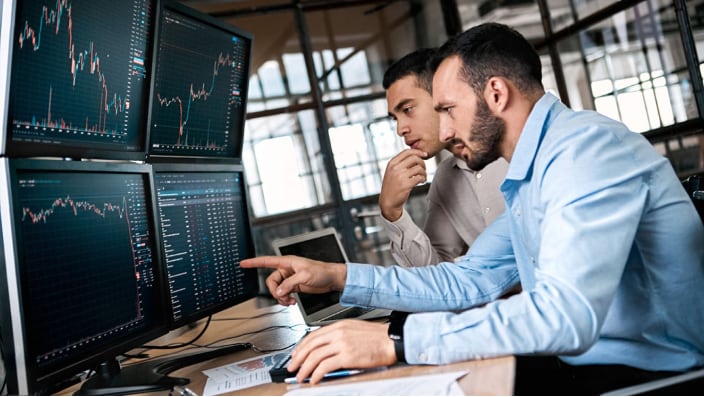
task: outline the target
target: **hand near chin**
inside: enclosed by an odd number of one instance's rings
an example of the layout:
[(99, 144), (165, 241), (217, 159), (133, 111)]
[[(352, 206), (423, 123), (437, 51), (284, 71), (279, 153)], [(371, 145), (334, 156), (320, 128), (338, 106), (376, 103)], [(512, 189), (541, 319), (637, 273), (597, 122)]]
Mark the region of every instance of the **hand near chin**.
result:
[(384, 173), (379, 199), (379, 204), (383, 217), (392, 222), (399, 219), (403, 211), (403, 207), (409, 196), (413, 188), (417, 185), (427, 180), (427, 175), (422, 155), (428, 155), (425, 153), (415, 149), (408, 149), (403, 151), (390, 160)]
[(320, 382), (326, 373), (343, 368), (352, 369), (371, 368), (393, 364), (397, 361), (392, 341), (387, 337), (388, 323), (381, 323), (357, 320), (343, 320), (321, 328), (307, 335), (294, 349), (291, 362), (288, 368), (291, 372), (299, 368), (297, 379), (300, 383), (309, 376), (312, 384)]

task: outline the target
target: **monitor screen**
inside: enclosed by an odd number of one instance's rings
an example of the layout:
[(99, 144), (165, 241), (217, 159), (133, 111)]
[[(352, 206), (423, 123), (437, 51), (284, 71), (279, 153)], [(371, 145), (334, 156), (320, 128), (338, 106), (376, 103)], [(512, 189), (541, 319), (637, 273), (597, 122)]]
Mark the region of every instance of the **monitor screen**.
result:
[[(52, 160), (3, 159), (2, 165), (9, 180), (3, 182), (2, 211), (3, 235), (15, 237), (6, 241), (6, 271), (13, 332), (18, 394), (51, 393), (52, 385), (167, 332), (169, 323), (161, 308), (164, 304), (166, 288), (160, 268), (150, 169), (149, 165), (83, 162)], [(12, 241), (12, 252), (7, 252), (8, 241)]]
[(175, 326), (192, 322), (255, 296), (258, 292), (258, 277), (255, 269), (244, 269), (239, 266), (241, 260), (255, 256), (249, 219), (249, 209), (242, 165), (212, 164), (153, 164), (161, 238), (169, 285), (171, 308), (171, 319)]
[(79, 158), (144, 159), (146, 151), (146, 132), (150, 82), (146, 65), (151, 65), (153, 29), (156, 0), (76, 0), (70, 1), (16, 0), (10, 46), (10, 89), (4, 139), (6, 154), (13, 157), (45, 156)]
[(157, 41), (155, 48), (149, 134), (149, 156), (222, 158), (240, 158), (243, 133), (252, 43), (252, 36), (248, 33), (174, 2), (165, 1), (158, 16)]

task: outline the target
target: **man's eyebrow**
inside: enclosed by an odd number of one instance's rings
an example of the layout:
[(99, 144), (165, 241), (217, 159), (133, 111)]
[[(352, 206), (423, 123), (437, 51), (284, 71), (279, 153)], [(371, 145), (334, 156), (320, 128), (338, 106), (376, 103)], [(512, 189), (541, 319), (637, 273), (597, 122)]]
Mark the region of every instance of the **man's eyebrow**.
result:
[(434, 107), (435, 112), (439, 112), (447, 105), (443, 103), (439, 103), (434, 106)]
[(399, 111), (407, 104), (413, 100), (412, 98), (406, 98), (398, 103), (393, 109), (394, 112), (398, 112)]

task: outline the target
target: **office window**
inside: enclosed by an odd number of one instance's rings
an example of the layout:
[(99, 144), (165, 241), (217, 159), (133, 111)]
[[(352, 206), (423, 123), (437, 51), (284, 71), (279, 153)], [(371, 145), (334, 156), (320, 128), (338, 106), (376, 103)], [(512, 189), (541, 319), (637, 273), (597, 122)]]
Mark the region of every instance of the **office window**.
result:
[(245, 143), (243, 150), (243, 160), (252, 198), (251, 203), (254, 215), (261, 217), (315, 206), (330, 202), (330, 186), (322, 163), (323, 159), (317, 135), (317, 125), (312, 111), (303, 111), (295, 114), (280, 114), (252, 119), (246, 124)]
[(310, 93), (310, 85), (308, 80), (304, 57), (302, 53), (296, 53), (294, 54), (288, 53), (283, 55), (283, 63), (286, 74), (290, 94), (303, 94)]
[(486, 22), (498, 22), (511, 26), (531, 41), (535, 41), (541, 39), (545, 36), (542, 25), (540, 12), (536, 0), (519, 0), (505, 1), (483, 0), (457, 0), (458, 8), (460, 13), (462, 26), (465, 30), (473, 26)]
[(634, 131), (643, 132), (685, 121), (697, 116), (693, 93), (683, 52), (683, 46), (678, 31), (667, 28), (675, 18), (673, 7), (655, 8), (653, 2), (645, 1), (633, 7), (618, 13), (559, 43), (559, 50), (567, 81), (575, 82), (570, 91), (570, 105), (579, 109), (593, 109), (623, 122)]
[(614, 0), (547, 0), (547, 5), (550, 11), (550, 18), (553, 30), (554, 31), (566, 28), (573, 24), (577, 20), (582, 19), (604, 7), (614, 4)]
[(261, 81), (261, 86), (265, 97), (277, 97), (284, 96), (286, 92), (281, 71), (279, 62), (273, 61), (267, 61), (262, 66), (257, 69), (257, 75)]

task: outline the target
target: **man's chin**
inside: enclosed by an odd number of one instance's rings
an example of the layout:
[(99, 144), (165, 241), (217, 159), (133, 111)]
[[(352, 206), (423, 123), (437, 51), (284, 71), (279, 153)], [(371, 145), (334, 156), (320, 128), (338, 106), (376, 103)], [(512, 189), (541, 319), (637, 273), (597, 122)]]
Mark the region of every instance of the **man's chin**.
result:
[(469, 168), (474, 171), (480, 171), (484, 168), (489, 164), (499, 158), (495, 157), (491, 158), (487, 156), (475, 157), (468, 156), (464, 156), (464, 159), (468, 167)]

